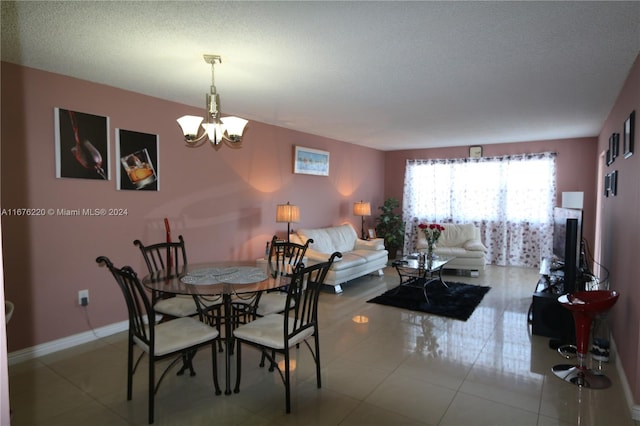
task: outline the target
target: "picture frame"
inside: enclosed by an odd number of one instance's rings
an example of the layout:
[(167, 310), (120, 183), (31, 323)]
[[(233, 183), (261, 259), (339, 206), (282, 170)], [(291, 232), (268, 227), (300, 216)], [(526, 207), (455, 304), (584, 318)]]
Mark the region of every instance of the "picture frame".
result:
[(376, 232), (375, 228), (368, 228), (368, 239), (373, 239), (377, 238)]
[(294, 174), (304, 174), (322, 176), (329, 176), (330, 153), (326, 151), (298, 146), (294, 146), (294, 163), (293, 170)]
[(624, 122), (623, 137), (623, 158), (630, 158), (633, 154), (634, 149), (635, 127), (635, 109)]
[(605, 197), (609, 197), (610, 191), (610, 174), (606, 174), (604, 177), (604, 179), (603, 192)]
[(612, 162), (613, 160), (614, 162), (616, 157), (617, 159), (619, 152), (619, 133), (613, 133), (610, 137), (610, 146)]
[(469, 157), (472, 158), (481, 158), (482, 156), (482, 150), (483, 152), (482, 146), (471, 146), (469, 149)]
[(116, 181), (118, 190), (159, 191), (159, 139), (158, 135), (116, 128), (116, 158), (118, 162)]
[(617, 169), (610, 174), (610, 178), (609, 191), (612, 196), (617, 196), (617, 189), (618, 173)]
[(56, 178), (75, 178), (99, 180), (110, 180), (109, 118), (102, 116), (55, 107), (54, 112)]

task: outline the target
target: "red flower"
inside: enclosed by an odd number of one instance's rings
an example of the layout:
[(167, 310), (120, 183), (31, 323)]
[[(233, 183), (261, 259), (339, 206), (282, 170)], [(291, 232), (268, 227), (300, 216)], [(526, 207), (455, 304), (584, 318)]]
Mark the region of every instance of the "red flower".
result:
[(418, 226), (424, 233), (427, 240), (430, 244), (436, 243), (441, 234), (445, 229), (445, 227), (439, 224), (431, 223), (433, 224), (428, 224), (420, 223)]

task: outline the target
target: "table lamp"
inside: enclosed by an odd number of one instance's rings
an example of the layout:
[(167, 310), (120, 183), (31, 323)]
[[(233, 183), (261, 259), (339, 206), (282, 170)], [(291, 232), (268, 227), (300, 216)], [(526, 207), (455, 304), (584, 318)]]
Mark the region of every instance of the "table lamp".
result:
[(361, 238), (366, 239), (364, 227), (365, 216), (371, 216), (371, 207), (369, 202), (360, 201), (355, 203), (353, 209), (353, 214), (357, 216), (361, 216)]
[(298, 207), (287, 202), (286, 204), (278, 204), (276, 212), (276, 223), (287, 223), (287, 242), (290, 242), (290, 222), (296, 223), (300, 221), (300, 213)]

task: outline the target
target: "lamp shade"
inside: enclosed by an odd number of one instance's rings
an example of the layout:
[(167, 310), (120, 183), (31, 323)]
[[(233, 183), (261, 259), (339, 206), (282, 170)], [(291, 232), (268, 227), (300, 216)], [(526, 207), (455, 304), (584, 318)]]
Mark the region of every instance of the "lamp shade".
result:
[(194, 116), (190, 115), (186, 115), (176, 120), (177, 121), (182, 130), (184, 135), (193, 138), (198, 134), (199, 127), (203, 120), (203, 117)]
[(357, 216), (371, 216), (371, 207), (369, 202), (365, 202), (362, 201), (354, 203), (353, 212), (353, 214)]
[(298, 206), (290, 205), (288, 201), (287, 204), (278, 204), (276, 212), (276, 222), (281, 223), (295, 223), (299, 222), (300, 218), (300, 214)]
[(231, 116), (227, 117), (223, 117), (219, 120), (223, 123), (228, 135), (230, 139), (235, 140), (239, 140), (242, 136), (245, 127), (248, 121), (239, 117)]

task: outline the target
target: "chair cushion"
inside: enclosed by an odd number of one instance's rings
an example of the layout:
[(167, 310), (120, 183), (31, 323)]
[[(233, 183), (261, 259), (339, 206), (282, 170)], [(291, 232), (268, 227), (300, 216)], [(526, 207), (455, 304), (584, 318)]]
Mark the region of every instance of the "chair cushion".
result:
[[(175, 297), (159, 300), (154, 306), (154, 310), (159, 313), (175, 317), (179, 317), (192, 316), (197, 314), (197, 306), (192, 296), (184, 295), (178, 295)], [(222, 305), (223, 301), (222, 297), (212, 296), (214, 297), (202, 296), (198, 299), (204, 307), (209, 308)]]
[[(235, 337), (267, 347), (277, 349), (285, 349), (284, 338), (284, 315), (280, 314), (270, 314), (241, 326), (235, 329), (233, 333)], [(313, 335), (313, 328), (308, 328), (294, 337), (289, 342), (289, 347), (293, 346)], [(294, 318), (288, 318), (289, 324), (289, 329), (293, 329)]]
[(191, 295), (186, 297), (175, 297), (159, 300), (154, 306), (154, 310), (159, 313), (175, 317), (186, 317), (194, 315), (197, 313), (197, 307)]
[[(155, 355), (159, 356), (178, 351), (215, 339), (219, 334), (216, 328), (207, 325), (191, 317), (183, 317), (161, 323), (155, 326)], [(149, 346), (134, 335), (134, 342), (141, 347), (145, 352), (149, 353)]]
[(287, 293), (283, 292), (265, 292), (261, 295), (256, 312), (260, 316), (265, 316), (274, 313), (280, 313), (284, 311), (286, 305)]

